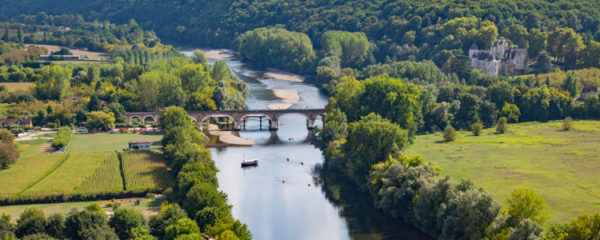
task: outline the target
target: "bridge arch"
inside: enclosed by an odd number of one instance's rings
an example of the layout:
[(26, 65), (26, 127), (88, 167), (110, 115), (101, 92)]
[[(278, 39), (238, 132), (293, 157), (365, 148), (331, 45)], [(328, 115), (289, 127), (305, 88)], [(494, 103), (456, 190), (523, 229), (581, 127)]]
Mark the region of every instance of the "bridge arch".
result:
[(157, 119), (153, 116), (151, 115), (147, 115), (145, 116), (144, 117), (142, 123), (153, 122), (153, 123), (157, 123)]
[(144, 122), (142, 117), (141, 117), (138, 115), (133, 115), (129, 117), (128, 122), (129, 124), (133, 124), (134, 120), (136, 120), (140, 122), (141, 123), (143, 123)]

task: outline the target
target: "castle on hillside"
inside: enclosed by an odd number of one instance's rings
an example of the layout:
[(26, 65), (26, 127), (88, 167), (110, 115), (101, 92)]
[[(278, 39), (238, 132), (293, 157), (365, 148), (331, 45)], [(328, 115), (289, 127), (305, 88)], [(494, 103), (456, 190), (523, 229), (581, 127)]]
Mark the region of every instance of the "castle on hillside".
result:
[(514, 74), (525, 73), (526, 69), (527, 53), (527, 49), (523, 49), (509, 48), (509, 44), (505, 39), (501, 39), (494, 42), (490, 50), (479, 50), (476, 44), (473, 44), (469, 50), (469, 59), (470, 57), (472, 67), (480, 70), (488, 75), (496, 76), (501, 73)]

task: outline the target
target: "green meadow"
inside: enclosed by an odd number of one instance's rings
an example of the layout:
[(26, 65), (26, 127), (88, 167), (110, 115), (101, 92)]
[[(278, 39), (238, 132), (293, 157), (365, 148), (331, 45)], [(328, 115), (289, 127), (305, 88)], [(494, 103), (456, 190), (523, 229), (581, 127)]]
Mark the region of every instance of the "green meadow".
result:
[(549, 222), (564, 222), (580, 214), (600, 212), (600, 121), (574, 121), (574, 129), (567, 131), (562, 130), (562, 121), (545, 123), (525, 123), (509, 125), (509, 132), (502, 134), (496, 134), (494, 129), (485, 129), (480, 136), (475, 136), (470, 132), (459, 132), (457, 140), (453, 142), (443, 142), (442, 133), (417, 136), (415, 143), (407, 149), (406, 154), (418, 154), (442, 168), (442, 175), (450, 175), (453, 179), (470, 178), (479, 187), (492, 194), (499, 202), (504, 203), (511, 192), (518, 188), (532, 189), (546, 200)]

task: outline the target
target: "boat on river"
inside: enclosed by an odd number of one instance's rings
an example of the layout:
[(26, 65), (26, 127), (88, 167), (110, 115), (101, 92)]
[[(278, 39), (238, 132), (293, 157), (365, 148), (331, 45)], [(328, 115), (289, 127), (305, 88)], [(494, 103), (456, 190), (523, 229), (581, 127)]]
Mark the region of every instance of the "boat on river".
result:
[(258, 165), (258, 159), (245, 159), (245, 155), (244, 154), (244, 159), (241, 164), (241, 167), (244, 168), (249, 167), (253, 167)]

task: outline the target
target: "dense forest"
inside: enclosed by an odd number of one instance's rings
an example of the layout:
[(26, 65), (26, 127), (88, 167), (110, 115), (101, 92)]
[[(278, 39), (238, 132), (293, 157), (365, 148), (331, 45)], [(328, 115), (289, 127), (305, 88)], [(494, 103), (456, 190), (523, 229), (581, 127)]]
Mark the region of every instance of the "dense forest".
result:
[[(200, 46), (236, 48), (235, 39), (246, 32), (260, 27), (279, 26), (291, 31), (305, 33), (312, 41), (317, 49), (322, 48), (320, 39), (326, 31), (335, 30), (365, 33), (372, 44), (371, 49), (372, 58), (378, 62), (389, 60), (410, 60), (433, 59), (440, 67), (454, 56), (460, 56), (456, 51), (466, 50), (475, 41), (481, 48), (489, 47), (487, 39), (494, 38), (494, 32), (510, 39), (520, 47), (533, 47), (530, 57), (537, 57), (537, 48), (543, 47), (535, 41), (559, 27), (566, 27), (581, 35), (583, 43), (600, 40), (599, 25), (599, 6), (589, 1), (545, 1), (541, 0), (529, 1), (427, 1), (388, 0), (368, 1), (253, 1), (237, 0), (215, 1), (61, 1), (30, 1), (7, 1), (0, 14), (6, 21), (9, 17), (18, 22), (33, 20), (38, 24), (61, 25), (68, 26), (80, 22), (60, 21), (42, 12), (54, 15), (63, 14), (80, 14), (84, 20), (101, 22), (107, 20), (122, 24), (134, 19), (143, 27), (155, 30), (163, 40), (173, 43)], [(459, 25), (443, 26), (454, 19), (471, 17), (478, 19), (457, 32)], [(19, 14), (38, 14), (32, 20)], [(556, 53), (555, 57), (560, 58), (562, 53)], [(530, 39), (519, 38), (530, 35)]]

